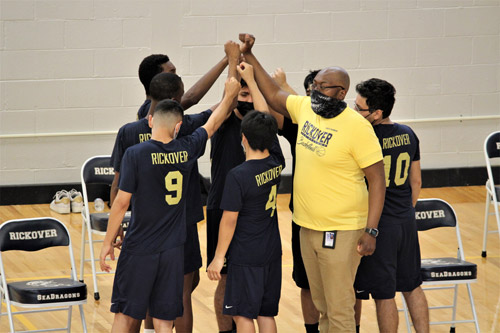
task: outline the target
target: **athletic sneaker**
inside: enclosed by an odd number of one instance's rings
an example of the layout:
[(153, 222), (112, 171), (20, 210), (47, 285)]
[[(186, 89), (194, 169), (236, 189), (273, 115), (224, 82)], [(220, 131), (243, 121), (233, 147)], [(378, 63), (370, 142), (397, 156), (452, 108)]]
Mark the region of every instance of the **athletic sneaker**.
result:
[(54, 196), (54, 198), (50, 204), (50, 209), (58, 213), (62, 214), (66, 214), (70, 213), (70, 197), (69, 193), (65, 190), (62, 190), (57, 192)]
[(83, 207), (83, 200), (81, 192), (78, 191), (74, 189), (73, 189), (69, 192), (71, 203), (71, 212), (76, 213), (78, 213), (82, 211)]

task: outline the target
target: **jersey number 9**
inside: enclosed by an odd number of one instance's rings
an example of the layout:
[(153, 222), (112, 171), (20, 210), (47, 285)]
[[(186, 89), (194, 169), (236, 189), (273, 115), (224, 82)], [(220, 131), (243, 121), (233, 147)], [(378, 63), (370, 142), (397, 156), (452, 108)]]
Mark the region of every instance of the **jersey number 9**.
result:
[(175, 194), (169, 194), (165, 195), (165, 201), (170, 205), (175, 205), (179, 203), (182, 197), (182, 189), (183, 177), (180, 171), (170, 171), (165, 177), (165, 186), (168, 192), (175, 192)]

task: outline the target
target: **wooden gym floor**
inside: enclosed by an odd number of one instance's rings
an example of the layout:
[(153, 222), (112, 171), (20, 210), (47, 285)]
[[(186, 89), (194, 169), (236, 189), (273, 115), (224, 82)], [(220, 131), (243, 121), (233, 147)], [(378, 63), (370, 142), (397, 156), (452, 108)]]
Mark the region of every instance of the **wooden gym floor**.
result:
[[(481, 330), (485, 332), (500, 332), (500, 242), (498, 234), (489, 234), (488, 239), (488, 258), (481, 257), (485, 201), (485, 193), (484, 186), (432, 188), (422, 190), (420, 198), (441, 198), (451, 203), (458, 215), (466, 259), (478, 265), (478, 283), (471, 285)], [(292, 270), (290, 213), (288, 209), (289, 194), (278, 195), (279, 222), (283, 247), (283, 282), (279, 314), (276, 318), (279, 332), (305, 332), (301, 313), (299, 291), (291, 277)], [(70, 275), (63, 260), (66, 253), (56, 248), (26, 255), (18, 252), (5, 253), (4, 261), (9, 281), (19, 277), (57, 277)], [(213, 295), (217, 283), (208, 280), (205, 272), (206, 260), (205, 256), (206, 226), (204, 221), (198, 224), (204, 266), (200, 269), (201, 282), (193, 294), (194, 324), (194, 332), (217, 332), (217, 326), (213, 312)], [(113, 275), (98, 275), (98, 281), (101, 300), (94, 302), (92, 276), (89, 262), (85, 269), (85, 281), (88, 286), (88, 301), (84, 308), (88, 332), (110, 332), (113, 314), (109, 312)], [(24, 205), (0, 206), (0, 223), (12, 219), (50, 216), (60, 219), (68, 228), (71, 234), (77, 270), (79, 266), (82, 218), (80, 214), (60, 215), (50, 210), (48, 204), (42, 205)], [(420, 234), (422, 257), (455, 256), (454, 233), (443, 234), (440, 230)], [(39, 329), (65, 324), (66, 316), (64, 312), (15, 316), (16, 330)], [(361, 332), (373, 332), (378, 331), (373, 301), (364, 301), (361, 328)], [(465, 286), (459, 286), (458, 319), (467, 319), (471, 317), (467, 294)], [(430, 305), (452, 302), (452, 291), (431, 291), (426, 294)], [(432, 310), (431, 320), (450, 320), (451, 310)], [(82, 332), (78, 308), (75, 306), (73, 313), (73, 332)], [(474, 328), (472, 324), (458, 324), (457, 332), (473, 332)], [(449, 332), (449, 325), (431, 326), (431, 332)], [(0, 320), (0, 332), (7, 332), (9, 328), (7, 319), (4, 315)], [(406, 328), (403, 316), (400, 312), (399, 332), (405, 332)], [(490, 219), (490, 230), (497, 230), (493, 215)], [(38, 255), (37, 259), (23, 263), (22, 260)], [(95, 245), (96, 253), (100, 253), (100, 245)], [(401, 304), (399, 293), (396, 297), (398, 304)], [(5, 304), (2, 304), (2, 312), (6, 311)]]

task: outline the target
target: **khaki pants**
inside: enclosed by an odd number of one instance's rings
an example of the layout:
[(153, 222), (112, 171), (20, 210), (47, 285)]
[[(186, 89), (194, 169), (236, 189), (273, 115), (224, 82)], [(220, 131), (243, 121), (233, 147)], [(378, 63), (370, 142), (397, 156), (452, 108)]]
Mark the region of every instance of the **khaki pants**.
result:
[(308, 278), (313, 301), (320, 314), (320, 329), (321, 333), (342, 332), (355, 332), (355, 324), (354, 313), (355, 297), (353, 285), (358, 265), (361, 257), (357, 252), (357, 243), (364, 230), (337, 231), (335, 249), (323, 248), (323, 231), (317, 231), (301, 227), (300, 235), (301, 251)]

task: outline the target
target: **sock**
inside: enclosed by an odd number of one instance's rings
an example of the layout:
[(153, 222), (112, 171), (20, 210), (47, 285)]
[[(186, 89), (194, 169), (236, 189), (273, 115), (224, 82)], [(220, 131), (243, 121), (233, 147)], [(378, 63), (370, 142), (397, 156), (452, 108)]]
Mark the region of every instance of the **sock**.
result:
[(153, 329), (147, 329), (145, 328), (143, 332), (146, 333), (155, 333), (155, 330)]
[(359, 333), (360, 331), (360, 325), (356, 325), (356, 333)]
[(319, 323), (314, 323), (316, 324), (305, 324), (306, 332), (307, 333), (318, 333), (319, 331)]

